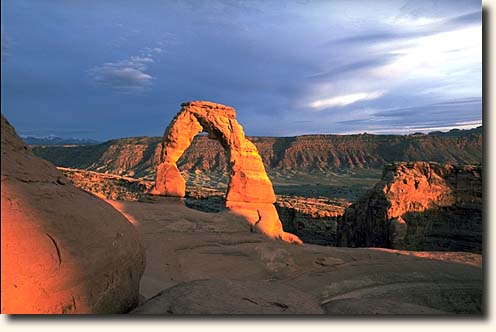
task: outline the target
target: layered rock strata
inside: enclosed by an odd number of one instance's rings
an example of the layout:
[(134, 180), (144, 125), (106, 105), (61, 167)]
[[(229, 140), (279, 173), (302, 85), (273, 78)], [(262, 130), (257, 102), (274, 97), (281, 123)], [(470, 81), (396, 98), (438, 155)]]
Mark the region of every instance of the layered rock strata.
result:
[[(482, 127), (472, 129), (439, 133), (407, 135), (375, 135), (365, 134), (343, 135), (307, 135), (292, 137), (247, 137), (257, 148), (267, 171), (288, 173), (297, 172), (309, 173), (350, 172), (360, 169), (382, 170), (385, 165), (394, 162), (412, 162), (426, 160), (440, 163), (461, 164), (482, 163)], [(117, 139), (94, 145), (68, 146), (37, 146), (32, 148), (35, 154), (59, 166), (89, 170), (139, 178), (142, 177), (154, 179), (156, 167), (160, 160), (161, 145), (162, 137), (136, 137)], [(177, 163), (178, 167), (181, 171), (225, 172), (230, 168), (223, 147), (215, 140), (211, 140), (206, 136), (198, 135)]]

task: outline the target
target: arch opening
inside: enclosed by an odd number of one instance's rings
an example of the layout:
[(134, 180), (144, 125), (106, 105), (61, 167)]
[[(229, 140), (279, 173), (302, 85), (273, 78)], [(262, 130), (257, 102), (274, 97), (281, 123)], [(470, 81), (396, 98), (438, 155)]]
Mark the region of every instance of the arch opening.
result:
[(246, 138), (242, 126), (237, 122), (234, 108), (206, 101), (192, 101), (194, 102), (183, 103), (180, 111), (165, 130), (161, 147), (160, 162), (157, 167), (155, 187), (150, 194), (185, 198), (186, 194), (186, 182), (179, 170), (177, 164), (181, 157), (190, 146), (197, 135), (203, 132), (208, 133), (208, 137), (219, 141), (226, 152), (226, 159), (229, 169), (227, 190), (225, 200), (225, 207), (232, 212), (242, 216), (250, 223), (255, 226), (263, 233), (273, 238), (279, 238), (288, 242), (303, 243), (300, 239), (292, 234), (284, 232), (274, 204), (276, 199), (272, 184), (266, 173), (262, 160), (255, 145)]
[(229, 181), (230, 167), (228, 161), (227, 151), (217, 139), (209, 135), (209, 133), (204, 131), (196, 135), (191, 144), (177, 162), (178, 168), (186, 183), (186, 188), (184, 202), (187, 207), (204, 212), (215, 213), (225, 211), (226, 207), (226, 198)]

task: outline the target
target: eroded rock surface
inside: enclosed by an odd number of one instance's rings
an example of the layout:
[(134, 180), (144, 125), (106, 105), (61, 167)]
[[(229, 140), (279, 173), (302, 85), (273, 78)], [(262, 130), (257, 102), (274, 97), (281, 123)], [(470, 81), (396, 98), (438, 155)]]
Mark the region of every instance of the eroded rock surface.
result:
[(276, 210), (274, 204), (276, 200), (272, 184), (265, 171), (264, 165), (255, 145), (246, 138), (243, 129), (236, 119), (236, 114), (234, 109), (230, 107), (205, 101), (194, 101), (182, 104), (182, 108), (165, 131), (159, 165), (157, 167), (155, 187), (151, 194), (158, 195), (184, 197), (186, 192), (186, 182), (178, 170), (177, 163), (185, 151), (191, 144), (196, 135), (202, 132), (207, 132), (209, 138), (218, 140), (226, 151), (230, 167), (230, 175), (226, 199), (226, 207), (245, 218), (269, 237), (281, 239), (288, 242), (302, 243), (296, 235), (284, 232)]
[(1, 178), (1, 312), (12, 314), (110, 313), (121, 313), (129, 311), (138, 304), (139, 284), (145, 265), (144, 251), (139, 234), (126, 218), (105, 202), (75, 187), (50, 163), (34, 156), (16, 134), (13, 128), (2, 115), (1, 122), (2, 139), (1, 144), (2, 161)]
[[(187, 208), (179, 198), (154, 196), (149, 203), (138, 202), (112, 201), (122, 211), (131, 216), (141, 225), (147, 250), (147, 266), (141, 282), (141, 292), (148, 300), (135, 313), (157, 313), (174, 314), (199, 313), (203, 310), (223, 314), (238, 312), (257, 314), (266, 306), (281, 314), (285, 307), (294, 308), (294, 295), (304, 293), (301, 310), (309, 313), (310, 298), (316, 299), (326, 313), (334, 315), (409, 314), (473, 314), (480, 315), (483, 310), (483, 274), (480, 262), (481, 255), (453, 253), (434, 253), (418, 256), (414, 253), (362, 248), (346, 248), (312, 245), (297, 246), (279, 241), (272, 241), (262, 234), (250, 232), (248, 223), (228, 209), (219, 213), (207, 213)], [(206, 309), (201, 309), (199, 303), (203, 304)], [(280, 303), (272, 306), (269, 302)]]
[(107, 174), (84, 170), (58, 167), (57, 169), (61, 171), (70, 181), (73, 184), (77, 187), (92, 193), (101, 198), (106, 198), (116, 200), (138, 201), (153, 187), (153, 182), (126, 177), (112, 174)]
[(248, 314), (252, 315), (269, 314), (324, 314), (320, 304), (316, 298), (295, 288), (266, 281), (237, 281), (225, 279), (210, 279), (206, 280), (198, 280), (179, 284), (161, 292), (130, 313), (133, 314), (150, 314), (171, 315), (175, 314), (230, 315)]
[(390, 165), (385, 168), (382, 179), (357, 202), (347, 209), (340, 223), (338, 233), (338, 244), (342, 246), (363, 247), (379, 247), (421, 250), (444, 250), (482, 252), (482, 179), (480, 166), (464, 166), (442, 165), (435, 163), (417, 162), (415, 163), (399, 163)]

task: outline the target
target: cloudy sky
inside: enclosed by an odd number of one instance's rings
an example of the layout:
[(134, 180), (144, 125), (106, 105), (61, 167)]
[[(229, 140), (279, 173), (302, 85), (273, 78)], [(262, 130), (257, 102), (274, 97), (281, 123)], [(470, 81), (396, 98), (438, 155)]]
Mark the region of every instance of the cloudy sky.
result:
[(76, 137), (102, 139), (136, 136), (160, 136), (183, 102), (190, 100), (208, 100), (236, 107), (239, 120), (248, 135), (286, 136), (316, 133), (404, 133), (474, 127), (481, 124), (481, 62), (482, 55), (481, 2), (469, 0), (440, 0), (256, 1), (213, 0), (209, 1), (43, 0), (2, 1), (2, 111), (22, 135)]

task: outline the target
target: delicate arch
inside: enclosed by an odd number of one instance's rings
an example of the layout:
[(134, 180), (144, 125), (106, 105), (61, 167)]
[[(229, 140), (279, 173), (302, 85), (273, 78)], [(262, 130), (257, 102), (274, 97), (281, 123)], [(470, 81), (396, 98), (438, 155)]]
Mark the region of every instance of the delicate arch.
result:
[(156, 183), (156, 192), (161, 195), (185, 197), (185, 182), (178, 169), (176, 163), (191, 144), (197, 134), (204, 131), (208, 133), (209, 138), (218, 140), (226, 151), (231, 171), (226, 200), (232, 202), (275, 203), (275, 196), (271, 182), (267, 175), (261, 158), (254, 144), (246, 139), (242, 126), (237, 122), (234, 108), (208, 102), (190, 102), (182, 104), (182, 109), (175, 117), (164, 133), (160, 163), (157, 168)]
[(276, 200), (272, 184), (266, 173), (262, 160), (255, 145), (246, 138), (242, 126), (237, 122), (234, 108), (206, 101), (193, 101), (182, 104), (181, 110), (166, 129), (163, 138), (160, 162), (157, 167), (155, 187), (152, 193), (158, 195), (184, 197), (186, 186), (185, 181), (178, 169), (176, 163), (190, 145), (197, 134), (206, 131), (210, 139), (217, 139), (225, 149), (230, 166), (230, 172), (228, 188), (226, 196), (226, 207), (233, 211), (246, 217), (266, 234), (272, 237), (278, 237), (290, 242), (302, 242), (296, 236), (284, 232), (275, 208), (273, 204)]

